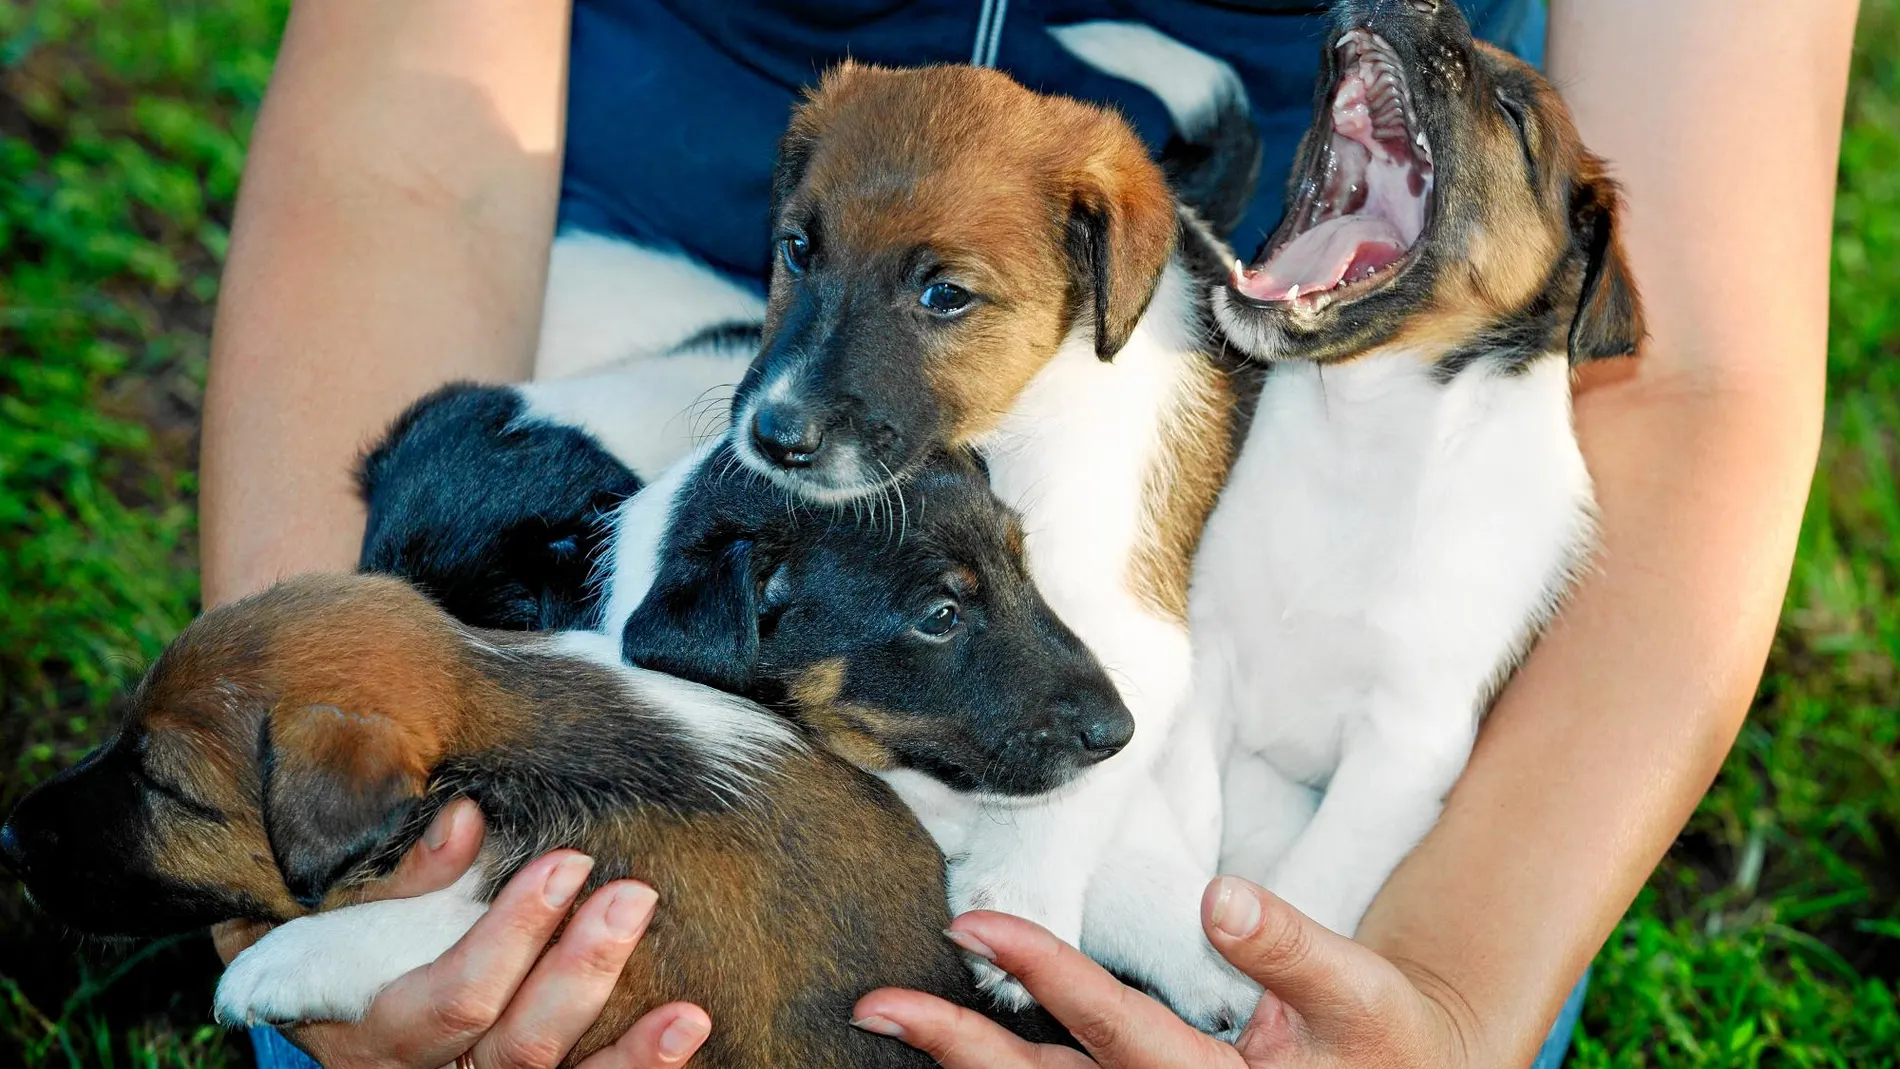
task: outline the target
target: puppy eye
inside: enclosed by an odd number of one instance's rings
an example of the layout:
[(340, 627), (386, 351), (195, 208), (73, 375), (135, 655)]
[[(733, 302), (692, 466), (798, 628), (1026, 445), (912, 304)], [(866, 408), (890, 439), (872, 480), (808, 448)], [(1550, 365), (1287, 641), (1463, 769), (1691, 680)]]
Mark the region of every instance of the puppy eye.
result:
[(928, 286), (920, 295), (920, 304), (929, 311), (940, 316), (954, 316), (968, 307), (972, 300), (972, 295), (966, 290), (951, 283), (939, 282)]
[(933, 638), (946, 636), (960, 624), (959, 606), (954, 602), (945, 602), (940, 604), (913, 627), (920, 633)]
[(788, 271), (792, 274), (801, 274), (809, 264), (811, 251), (808, 239), (799, 234), (789, 234), (780, 238), (779, 244), (781, 257)]
[(1528, 114), (1521, 104), (1500, 92), (1496, 97), (1497, 105), (1500, 111), (1511, 125), (1519, 141), (1521, 150), (1527, 166), (1535, 174), (1535, 160), (1532, 149)]

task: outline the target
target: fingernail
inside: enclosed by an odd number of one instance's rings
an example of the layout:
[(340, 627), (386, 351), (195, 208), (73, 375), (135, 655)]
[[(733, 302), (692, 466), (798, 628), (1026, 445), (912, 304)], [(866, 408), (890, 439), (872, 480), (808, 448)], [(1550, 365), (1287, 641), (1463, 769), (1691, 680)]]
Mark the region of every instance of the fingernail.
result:
[(452, 802), (435, 816), (425, 833), (424, 840), (425, 846), (430, 850), (440, 850), (450, 838), (461, 813), (461, 807)]
[(994, 950), (977, 938), (964, 932), (953, 930), (945, 930), (944, 935), (956, 945), (964, 950), (992, 963), (996, 961), (996, 954)]
[(605, 925), (612, 934), (622, 938), (630, 938), (639, 932), (648, 920), (657, 901), (657, 891), (640, 883), (617, 888), (605, 914)]
[(851, 1021), (852, 1026), (864, 1031), (883, 1036), (895, 1038), (903, 1037), (903, 1028), (895, 1022), (880, 1016), (871, 1016)]
[(1259, 926), (1262, 910), (1258, 896), (1242, 882), (1230, 877), (1222, 877), (1218, 882), (1219, 886), (1212, 911), (1211, 919), (1214, 926), (1227, 936), (1234, 938), (1244, 938), (1251, 935)]
[(544, 898), (550, 906), (564, 906), (572, 900), (591, 872), (593, 860), (585, 855), (569, 857), (563, 860), (550, 873), (544, 886)]
[(669, 1061), (680, 1060), (693, 1051), (705, 1039), (707, 1032), (704, 1022), (694, 1017), (682, 1017), (669, 1024), (659, 1037), (658, 1049), (661, 1056)]

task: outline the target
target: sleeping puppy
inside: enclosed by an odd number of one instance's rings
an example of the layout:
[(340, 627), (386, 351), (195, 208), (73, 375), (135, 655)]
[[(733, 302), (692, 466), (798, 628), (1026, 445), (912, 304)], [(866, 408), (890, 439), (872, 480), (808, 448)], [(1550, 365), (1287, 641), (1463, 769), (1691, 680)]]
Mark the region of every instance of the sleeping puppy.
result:
[(1482, 712), (1559, 604), (1593, 549), (1592, 488), (1570, 421), (1570, 368), (1583, 362), (1633, 353), (1644, 335), (1639, 302), (1617, 234), (1618, 194), (1601, 161), (1584, 149), (1556, 91), (1531, 67), (1474, 39), (1452, 2), (1339, 3), (1315, 113), (1290, 190), (1291, 210), (1252, 268), (1239, 268), (1213, 302), (1230, 345), (1269, 366), (1252, 431), (1203, 539), (1192, 594), (1198, 695), (1222, 709), (1229, 726), (1223, 868), (1263, 882), (1316, 920), (1349, 935), (1390, 872), (1427, 832), (1466, 762)]
[(714, 386), (681, 412), (682, 396), (757, 352), (759, 325), (734, 321), (709, 327), (631, 370), (571, 379), (502, 386), (455, 382), (421, 398), (400, 416), (358, 465), (357, 484), (368, 514), (358, 570), (397, 575), (412, 581), (462, 622), (486, 628), (533, 630), (588, 629), (599, 624), (599, 594), (592, 578), (607, 535), (606, 517), (643, 484), (637, 473), (662, 471), (690, 446), (696, 424), (711, 417), (723, 425), (724, 395)]
[[(579, 849), (596, 859), (590, 886), (629, 876), (653, 884), (665, 902), (602, 1016), (568, 1056), (573, 1063), (619, 1036), (642, 1012), (676, 998), (703, 1004), (719, 1023), (695, 1065), (929, 1066), (929, 1056), (849, 1028), (851, 1002), (873, 986), (906, 985), (989, 1011), (947, 940), (941, 856), (897, 798), (756, 705), (667, 676), (621, 665), (617, 645), (597, 634), (534, 635), (466, 629), (395, 578), (310, 576), (204, 615), (169, 648), (136, 689), (126, 721), (111, 743), (23, 799), (0, 835), (5, 859), (43, 907), (82, 931), (154, 935), (238, 917), (284, 922), (234, 961), (218, 988), (218, 1015), (227, 1022), (358, 1019), (381, 987), (441, 954), (475, 922), (498, 887), (528, 860), (558, 846)], [(489, 822), (482, 860), (454, 887), (418, 898), (360, 903), (361, 890), (387, 874), (447, 799), (472, 797)], [(841, 723), (872, 714), (900, 722), (909, 712), (847, 653), (806, 671), (830, 692), (800, 698)], [(1024, 786), (1059, 782), (1079, 747), (1030, 733), (1011, 740), (1012, 775)], [(987, 645), (1037, 643), (1007, 606), (995, 608), (992, 631), (965, 636), (964, 653), (980, 657)], [(1003, 1014), (1006, 1023), (1042, 1041), (1063, 1037), (1046, 1016)], [(1020, 657), (1012, 684), (1052, 686)], [(864, 705), (838, 697), (854, 677)], [(980, 575), (1007, 591), (1010, 576)]]

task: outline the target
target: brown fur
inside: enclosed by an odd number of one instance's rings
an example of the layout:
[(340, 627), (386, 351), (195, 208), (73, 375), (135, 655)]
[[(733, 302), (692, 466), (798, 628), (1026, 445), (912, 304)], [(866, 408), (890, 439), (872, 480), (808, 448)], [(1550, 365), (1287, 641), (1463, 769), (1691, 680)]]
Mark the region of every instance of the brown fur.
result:
[[(848, 62), (830, 71), (795, 113), (783, 144), (778, 217), (811, 211), (832, 254), (856, 262), (900, 260), (925, 247), (944, 260), (952, 276), (986, 298), (921, 355), (926, 378), (951, 413), (951, 443), (964, 444), (992, 429), (1079, 319), (1096, 323), (1098, 353), (1107, 359), (1123, 345), (1146, 306), (1174, 245), (1177, 215), (1164, 178), (1126, 122), (1109, 110), (1070, 99), (1033, 93), (996, 71), (952, 65), (900, 71)], [(1072, 236), (1078, 215), (1099, 220), (1104, 238), (1079, 251)], [(777, 271), (767, 312), (782, 312), (787, 288)], [(1089, 267), (1097, 256), (1107, 267), (1098, 288)]]
[[(790, 745), (775, 755), (742, 798), (693, 779), (694, 750), (665, 733), (663, 715), (647, 711), (619, 671), (555, 651), (546, 637), (464, 630), (405, 584), (380, 577), (308, 577), (209, 613), (185, 632), (140, 685), (118, 743), (141, 755), (143, 775), (161, 777), (217, 818), (187, 819), (162, 804), (110, 815), (140, 828), (112, 834), (123, 863), (145, 867), (193, 896), (233, 902), (227, 913), (284, 922), (308, 911), (358, 902), (452, 796), (473, 796), (489, 821), (483, 857), (495, 885), (532, 857), (559, 846), (579, 849), (597, 861), (588, 886), (634, 877), (656, 888), (662, 904), (602, 1015), (567, 1058), (570, 1064), (615, 1040), (643, 1012), (687, 998), (707, 1008), (716, 1025), (695, 1066), (929, 1066), (927, 1056), (848, 1027), (851, 1001), (876, 985), (914, 986), (980, 1006), (965, 967), (940, 934), (946, 923), (941, 855), (907, 810), (886, 788), (823, 750)], [(842, 666), (812, 673), (807, 698), (829, 702), (843, 685)], [(59, 819), (67, 807), (56, 799), (15, 820)], [(96, 795), (81, 766), (64, 789)], [(348, 846), (357, 833), (372, 837), (366, 853)], [(565, 793), (561, 785), (577, 777), (595, 785)]]
[[(985, 299), (954, 322), (926, 335), (921, 356), (925, 382), (950, 414), (943, 438), (964, 445), (993, 430), (1078, 321), (1095, 325), (1097, 354), (1107, 360), (1120, 350), (1149, 304), (1163, 270), (1175, 254), (1181, 220), (1161, 172), (1126, 122), (1111, 111), (1070, 99), (1034, 93), (995, 71), (961, 66), (898, 71), (848, 62), (830, 72), (797, 110), (783, 144), (775, 217), (806, 221), (829, 254), (856, 263), (901, 260), (924, 248), (947, 264), (948, 276)], [(1124, 580), (1159, 612), (1184, 621), (1193, 549), (1231, 463), (1234, 397), (1224, 376), (1201, 358), (1187, 355), (1195, 380), (1169, 403), (1161, 457), (1148, 475), (1147, 532)], [(785, 315), (790, 287), (781, 264), (774, 276), (767, 323)]]

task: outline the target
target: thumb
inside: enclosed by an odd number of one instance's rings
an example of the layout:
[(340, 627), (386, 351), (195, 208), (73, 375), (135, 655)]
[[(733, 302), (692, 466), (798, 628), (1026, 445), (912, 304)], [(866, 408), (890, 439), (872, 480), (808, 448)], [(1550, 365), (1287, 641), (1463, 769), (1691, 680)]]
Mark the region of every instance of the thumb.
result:
[(1368, 1008), (1375, 985), (1367, 981), (1379, 975), (1377, 954), (1315, 922), (1272, 893), (1237, 877), (1222, 877), (1211, 882), (1202, 899), (1203, 924), (1212, 945), (1236, 968), (1263, 986), (1309, 1022), (1342, 1013), (1353, 1014)]

